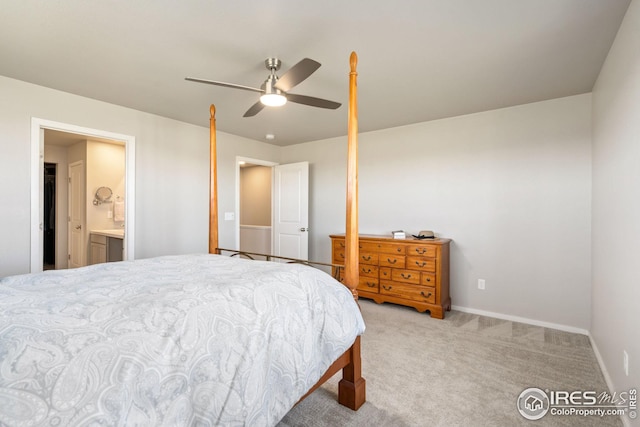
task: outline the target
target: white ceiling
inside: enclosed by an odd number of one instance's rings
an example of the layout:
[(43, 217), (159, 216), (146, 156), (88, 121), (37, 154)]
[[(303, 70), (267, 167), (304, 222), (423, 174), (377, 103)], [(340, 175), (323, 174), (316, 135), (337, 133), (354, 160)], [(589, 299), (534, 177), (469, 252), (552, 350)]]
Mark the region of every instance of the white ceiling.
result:
[[(0, 75), (13, 78), (207, 127), (211, 102), (216, 105), (218, 130), (284, 146), (346, 134), (349, 53), (356, 50), (359, 57), (359, 131), (370, 131), (458, 115), (590, 92), (627, 8), (631, 0), (338, 0), (311, 1), (289, 0), (190, 0), (120, 0), (102, 1), (0, 0)], [(263, 61), (273, 55), (284, 62), (280, 74), (306, 56), (321, 62), (322, 67), (290, 92), (343, 102), (339, 110), (327, 110), (289, 103), (281, 108), (265, 109), (252, 119), (241, 116), (258, 99), (256, 93), (184, 81), (189, 76), (259, 87), (268, 74)], [(277, 135), (275, 141), (265, 141), (267, 132)]]

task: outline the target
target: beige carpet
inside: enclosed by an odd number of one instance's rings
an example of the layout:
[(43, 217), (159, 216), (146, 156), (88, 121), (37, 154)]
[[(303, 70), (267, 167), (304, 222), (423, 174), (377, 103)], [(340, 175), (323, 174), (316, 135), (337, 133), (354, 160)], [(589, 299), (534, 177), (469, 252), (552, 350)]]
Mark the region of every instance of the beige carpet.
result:
[(528, 421), (521, 416), (516, 407), (517, 398), (524, 389), (531, 387), (553, 390), (583, 390), (608, 391), (587, 336), (459, 312), (447, 312), (444, 320), (431, 319), (429, 315), (412, 309), (391, 304), (378, 305), (363, 299), (361, 305), (367, 328), (362, 340), (363, 375), (367, 382), (367, 403), (356, 413), (336, 403), (339, 374), (288, 413), (278, 427), (347, 426), (533, 426), (622, 426), (618, 416), (592, 417), (547, 416), (537, 421)]

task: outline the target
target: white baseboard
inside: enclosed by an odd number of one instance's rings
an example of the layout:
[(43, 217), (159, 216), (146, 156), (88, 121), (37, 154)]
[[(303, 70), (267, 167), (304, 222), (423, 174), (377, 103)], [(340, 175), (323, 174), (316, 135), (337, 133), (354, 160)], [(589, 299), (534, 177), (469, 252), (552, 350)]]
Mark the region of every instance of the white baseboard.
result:
[(453, 310), (495, 318), (538, 326), (589, 336), (589, 330), (578, 328), (571, 326), (547, 322), (516, 316), (482, 310), (459, 306), (452, 305), (452, 310)]
[(588, 336), (595, 355), (602, 372), (607, 385), (610, 391), (614, 390), (614, 385), (608, 372), (605, 365), (597, 345), (593, 338), (589, 332)]

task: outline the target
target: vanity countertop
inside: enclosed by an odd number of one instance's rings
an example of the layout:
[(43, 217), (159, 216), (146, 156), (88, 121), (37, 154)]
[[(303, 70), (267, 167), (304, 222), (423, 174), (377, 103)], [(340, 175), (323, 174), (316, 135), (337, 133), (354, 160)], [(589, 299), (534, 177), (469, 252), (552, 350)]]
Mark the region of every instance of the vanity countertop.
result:
[(124, 229), (108, 229), (104, 230), (91, 230), (91, 233), (94, 234), (101, 235), (114, 238), (124, 239)]

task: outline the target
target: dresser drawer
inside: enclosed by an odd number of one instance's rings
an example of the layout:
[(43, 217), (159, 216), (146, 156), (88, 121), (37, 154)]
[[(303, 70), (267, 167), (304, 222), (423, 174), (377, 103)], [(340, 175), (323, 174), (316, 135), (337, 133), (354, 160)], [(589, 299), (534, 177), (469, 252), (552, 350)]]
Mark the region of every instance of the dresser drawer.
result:
[(391, 280), (391, 268), (387, 267), (380, 267), (379, 270), (379, 276), (381, 280)]
[(378, 245), (377, 243), (378, 252), (386, 254), (404, 255), (405, 253), (405, 245), (403, 244), (383, 243), (379, 243)]
[(408, 299), (415, 301), (434, 304), (436, 299), (436, 293), (435, 288), (431, 287), (411, 286), (413, 285), (394, 282), (380, 281), (380, 289), (379, 287), (380, 294), (383, 294)]
[(429, 257), (433, 258), (436, 257), (437, 251), (436, 246), (430, 245), (409, 245), (407, 248), (407, 256), (414, 256)]
[(372, 277), (377, 278), (378, 276), (378, 268), (377, 266), (367, 265), (360, 265), (359, 268), (359, 272), (361, 276)]
[(391, 279), (394, 281), (415, 284), (420, 284), (420, 272), (412, 270), (392, 269), (391, 272)]
[(378, 265), (378, 254), (376, 253), (371, 253), (367, 252), (365, 253), (361, 252), (360, 255), (360, 261), (359, 259), (360, 264), (373, 265)]
[(336, 240), (332, 240), (332, 249), (333, 251), (340, 250), (344, 251), (346, 247), (344, 239), (334, 239)]
[(378, 252), (379, 250), (378, 245), (379, 247), (378, 243), (362, 241), (359, 241), (359, 250), (362, 252)]
[(339, 239), (335, 240), (332, 240), (332, 263), (339, 264), (344, 264), (345, 258), (345, 243), (344, 239)]
[(436, 259), (434, 258), (419, 257), (409, 256), (407, 259), (406, 267), (409, 268), (421, 271), (436, 272)]
[(379, 256), (379, 266), (385, 266), (397, 268), (405, 268), (405, 256), (392, 254), (387, 254), (381, 253)]
[(360, 277), (359, 279), (359, 283), (357, 289), (369, 292), (373, 292), (378, 293), (379, 291), (379, 285), (378, 280), (377, 278), (365, 277)]
[(425, 272), (421, 273), (421, 279), (420, 283), (423, 285), (428, 286), (436, 286), (436, 274), (434, 273), (430, 273)]

